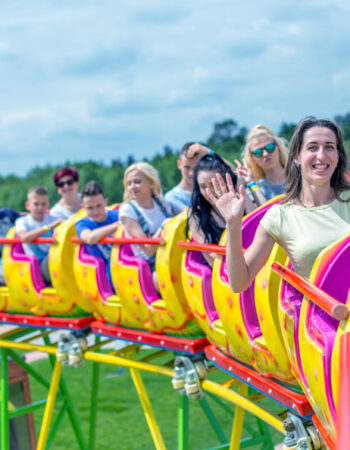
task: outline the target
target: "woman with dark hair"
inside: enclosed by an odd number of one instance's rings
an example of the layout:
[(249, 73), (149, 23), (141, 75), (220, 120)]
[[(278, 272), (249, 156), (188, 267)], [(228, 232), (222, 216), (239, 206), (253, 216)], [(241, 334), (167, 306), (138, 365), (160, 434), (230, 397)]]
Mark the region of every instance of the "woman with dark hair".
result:
[(241, 233), (241, 219), (243, 214), (245, 193), (242, 188), (237, 197), (232, 180), (227, 176), (228, 188), (220, 174), (213, 181), (213, 188), (207, 190), (207, 195), (220, 213), (225, 218), (227, 231), (227, 268), (231, 287), (236, 293), (246, 289), (266, 262), (275, 242), (282, 246), (289, 257), (295, 271), (299, 274), (307, 278), (319, 253), (330, 244), (350, 233), (350, 185), (346, 179), (347, 161), (341, 129), (336, 123), (328, 120), (319, 120), (314, 117), (306, 117), (297, 127), (292, 137), (289, 156), (286, 168), (287, 182), (286, 197), (281, 204), (273, 205), (267, 212), (261, 221), (251, 245), (243, 255)]
[(79, 176), (78, 172), (75, 168), (65, 167), (56, 172), (54, 176), (54, 182), (59, 194), (61, 195), (61, 199), (50, 209), (50, 214), (58, 218), (67, 219), (71, 217), (81, 209), (81, 198), (78, 192), (78, 188)]
[[(225, 228), (225, 220), (208, 196), (206, 192), (207, 188), (211, 188), (212, 184), (211, 180), (218, 172), (223, 178), (227, 172), (230, 176), (234, 186), (237, 184), (237, 177), (228, 164), (217, 154), (213, 152), (202, 157), (194, 168), (194, 184), (188, 218), (188, 227), (192, 237), (196, 242), (217, 244)], [(211, 267), (216, 254), (206, 253), (202, 253), (206, 261)], [(255, 209), (248, 198), (249, 210)]]

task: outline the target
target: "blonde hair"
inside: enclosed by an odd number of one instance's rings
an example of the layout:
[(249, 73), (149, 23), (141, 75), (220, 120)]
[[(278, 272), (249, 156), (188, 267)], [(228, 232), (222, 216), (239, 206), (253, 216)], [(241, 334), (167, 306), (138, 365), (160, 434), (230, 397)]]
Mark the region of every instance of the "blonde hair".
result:
[(134, 171), (138, 171), (142, 173), (147, 179), (151, 183), (152, 195), (153, 196), (160, 199), (163, 197), (162, 190), (160, 183), (158, 171), (154, 167), (148, 163), (144, 162), (139, 162), (131, 165), (125, 170), (123, 183), (124, 185), (124, 193), (123, 198), (124, 202), (131, 202), (132, 198), (128, 190), (127, 183), (127, 177), (130, 172)]
[(48, 191), (46, 187), (44, 186), (34, 186), (30, 187), (27, 193), (27, 200), (34, 196), (47, 196), (48, 198)]
[(242, 157), (246, 162), (248, 166), (252, 171), (254, 175), (257, 180), (261, 178), (265, 175), (264, 171), (260, 168), (254, 159), (251, 153), (250, 145), (252, 140), (258, 138), (262, 136), (268, 136), (277, 146), (279, 153), (279, 161), (282, 167), (285, 168), (288, 158), (289, 151), (288, 146), (288, 142), (284, 138), (278, 137), (274, 134), (272, 130), (267, 126), (262, 124), (258, 124), (253, 127), (248, 134), (246, 138), (246, 144), (242, 152)]

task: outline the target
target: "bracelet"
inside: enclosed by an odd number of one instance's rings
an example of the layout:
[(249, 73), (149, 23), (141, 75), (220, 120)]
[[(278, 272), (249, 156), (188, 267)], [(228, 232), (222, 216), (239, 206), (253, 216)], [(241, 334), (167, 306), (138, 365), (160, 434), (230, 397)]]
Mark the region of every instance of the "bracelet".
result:
[(41, 228), (46, 232), (50, 231), (51, 228), (47, 225), (45, 225)]
[(212, 155), (215, 154), (215, 151), (211, 149), (210, 148), (208, 154)]
[(257, 185), (256, 181), (253, 181), (247, 184), (247, 188), (251, 189), (252, 187), (257, 186)]
[(252, 192), (256, 190), (259, 190), (260, 189), (259, 185), (256, 185), (250, 188), (251, 193)]

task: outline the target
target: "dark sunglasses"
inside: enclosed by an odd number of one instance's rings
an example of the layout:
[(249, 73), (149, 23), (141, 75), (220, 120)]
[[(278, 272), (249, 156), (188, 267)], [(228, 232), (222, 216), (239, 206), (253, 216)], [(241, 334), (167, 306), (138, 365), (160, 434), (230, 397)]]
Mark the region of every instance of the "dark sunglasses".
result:
[(56, 186), (62, 188), (60, 187), (64, 187), (65, 185), (69, 186), (73, 185), (76, 181), (72, 178), (71, 178), (67, 180), (62, 181), (64, 180), (60, 181), (60, 180), (56, 182)]
[(269, 154), (274, 152), (276, 148), (276, 144), (272, 142), (261, 148), (258, 148), (252, 151), (251, 150), (251, 154), (255, 156), (256, 158), (260, 158), (263, 156), (263, 152), (265, 149), (268, 154), (269, 152)]

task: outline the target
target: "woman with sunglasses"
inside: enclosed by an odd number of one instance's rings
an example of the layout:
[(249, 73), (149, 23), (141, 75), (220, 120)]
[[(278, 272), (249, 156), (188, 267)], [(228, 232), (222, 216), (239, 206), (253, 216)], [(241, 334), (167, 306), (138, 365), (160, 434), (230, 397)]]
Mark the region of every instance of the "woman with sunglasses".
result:
[(250, 191), (256, 204), (260, 205), (277, 195), (284, 194), (286, 187), (286, 181), (285, 168), (288, 157), (288, 150), (285, 139), (275, 136), (271, 129), (264, 125), (255, 125), (247, 135), (246, 144), (242, 153), (243, 165), (236, 159), (238, 173), (244, 180), (247, 187)]
[(79, 176), (78, 172), (75, 168), (65, 167), (56, 172), (54, 176), (54, 182), (57, 188), (58, 193), (61, 195), (61, 199), (50, 209), (50, 214), (58, 218), (67, 219), (71, 217), (81, 209), (81, 198), (77, 191), (78, 191), (78, 186)]
[(308, 117), (298, 125), (291, 140), (290, 151), (286, 167), (287, 183), (286, 196), (280, 204), (275, 204), (268, 210), (258, 226), (253, 242), (243, 255), (242, 248), (241, 224), (246, 193), (241, 187), (237, 196), (230, 176), (226, 176), (227, 186), (220, 173), (212, 180), (213, 188), (207, 190), (208, 197), (226, 221), (227, 235), (227, 269), (231, 288), (236, 292), (246, 290), (267, 260), (276, 241), (287, 253), (294, 269), (298, 274), (308, 278), (317, 257), (322, 250), (332, 243), (350, 233), (350, 185), (345, 176), (347, 169), (347, 161), (341, 129), (335, 122)]

